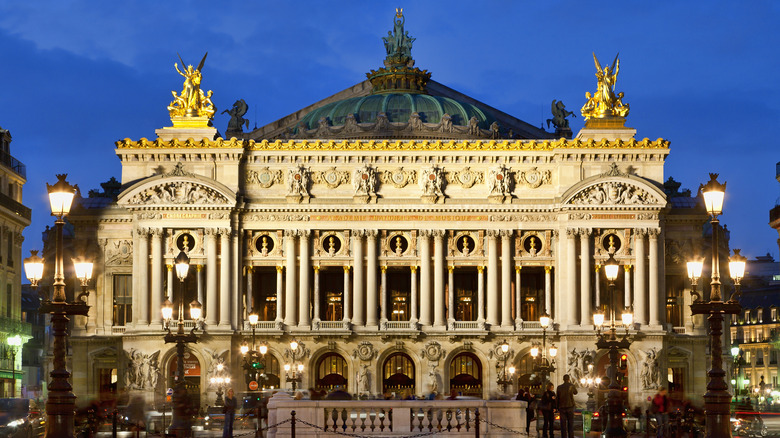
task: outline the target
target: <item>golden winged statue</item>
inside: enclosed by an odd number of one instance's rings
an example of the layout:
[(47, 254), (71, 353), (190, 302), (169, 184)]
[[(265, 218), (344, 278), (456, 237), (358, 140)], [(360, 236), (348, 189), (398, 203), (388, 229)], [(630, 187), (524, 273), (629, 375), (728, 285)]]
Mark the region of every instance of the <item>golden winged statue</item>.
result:
[(619, 70), (619, 63), (618, 54), (612, 64), (602, 67), (594, 52), (593, 56), (596, 69), (597, 85), (597, 90), (592, 96), (590, 92), (586, 92), (587, 101), (580, 111), (585, 119), (625, 118), (629, 111), (629, 105), (622, 102), (623, 95), (622, 91), (616, 95), (614, 91), (616, 80)]
[(200, 89), (202, 77), (201, 73), (208, 53), (206, 53), (197, 68), (185, 64), (180, 55), (179, 58), (182, 64), (183, 71), (179, 69), (178, 64), (174, 62), (174, 67), (179, 74), (185, 78), (182, 91), (179, 95), (174, 91), (172, 91), (174, 99), (168, 107), (169, 112), (171, 117), (206, 117), (211, 120), (216, 112), (216, 108), (211, 100), (212, 90), (205, 93)]

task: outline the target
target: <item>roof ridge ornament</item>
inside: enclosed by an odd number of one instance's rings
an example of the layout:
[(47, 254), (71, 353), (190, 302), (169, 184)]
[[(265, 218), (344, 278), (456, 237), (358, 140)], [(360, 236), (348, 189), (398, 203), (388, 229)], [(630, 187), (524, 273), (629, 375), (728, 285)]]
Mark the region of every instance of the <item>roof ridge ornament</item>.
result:
[(607, 65), (602, 67), (594, 52), (593, 56), (596, 69), (597, 85), (597, 90), (592, 96), (590, 92), (586, 92), (587, 101), (580, 111), (586, 121), (586, 128), (606, 128), (623, 127), (629, 111), (629, 105), (622, 102), (624, 94), (620, 92), (616, 95), (614, 91), (616, 80), (619, 70), (619, 52), (616, 56), (611, 66)]

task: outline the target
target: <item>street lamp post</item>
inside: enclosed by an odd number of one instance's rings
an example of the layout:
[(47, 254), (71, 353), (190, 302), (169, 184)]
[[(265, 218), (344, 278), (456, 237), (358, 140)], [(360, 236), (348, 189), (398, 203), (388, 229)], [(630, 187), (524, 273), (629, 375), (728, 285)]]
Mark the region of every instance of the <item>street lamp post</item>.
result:
[(557, 347), (553, 344), (551, 344), (549, 350), (546, 345), (546, 332), (552, 323), (550, 316), (545, 313), (540, 316), (540, 324), (543, 330), (543, 334), (541, 356), (539, 354), (539, 349), (537, 345), (532, 346), (530, 352), (534, 360), (533, 370), (541, 375), (541, 385), (544, 392), (545, 389), (545, 384), (549, 375), (556, 370), (554, 359), (557, 354)]
[(292, 383), (292, 390), (295, 391), (297, 386), (301, 383), (304, 366), (301, 362), (296, 365), (295, 360), (296, 353), (299, 345), (295, 339), (290, 342), (291, 357), (293, 358), (293, 364), (284, 364), (285, 376), (286, 380)]
[[(731, 437), (730, 418), (730, 402), (731, 398), (725, 378), (726, 373), (723, 366), (722, 336), (724, 315), (738, 314), (742, 308), (733, 295), (727, 302), (722, 300), (719, 266), (719, 235), (720, 229), (718, 217), (722, 212), (726, 183), (720, 184), (717, 180), (718, 174), (711, 173), (709, 182), (699, 188), (704, 198), (706, 210), (711, 215), (712, 235), (712, 256), (711, 289), (709, 301), (705, 302), (696, 292), (692, 292), (694, 299), (690, 306), (693, 315), (704, 314), (709, 315), (708, 319), (710, 331), (710, 343), (712, 366), (708, 373), (709, 379), (704, 397), (706, 418), (706, 437)], [(692, 276), (692, 283), (695, 284)]]
[(733, 373), (734, 377), (732, 380), (732, 385), (734, 388), (735, 396), (739, 396), (741, 392), (740, 388), (742, 383), (741, 373), (741, 369), (744, 365), (744, 358), (742, 355), (741, 349), (737, 345), (733, 345), (731, 349), (731, 354), (733, 358)]
[(210, 377), (210, 383), (217, 388), (215, 402), (215, 406), (224, 406), (223, 393), (223, 385), (229, 385), (231, 380), (230, 377), (224, 375), (225, 368), (223, 363), (218, 363), (216, 366), (216, 376)]
[(504, 393), (506, 393), (507, 386), (509, 386), (513, 384), (515, 369), (513, 366), (507, 367), (507, 362), (509, 349), (509, 345), (505, 339), (500, 346), (502, 352), (503, 362), (503, 369), (499, 373), (497, 380), (497, 384), (501, 386)]
[(601, 333), (605, 322), (605, 314), (600, 310), (593, 313), (594, 325), (597, 331), (597, 348), (609, 350), (610, 365), (607, 375), (610, 381), (606, 404), (607, 424), (604, 433), (604, 437), (627, 437), (627, 432), (623, 425), (622, 417), (624, 404), (621, 394), (621, 388), (617, 380), (617, 374), (619, 350), (628, 350), (631, 342), (628, 338), (629, 328), (633, 321), (633, 315), (627, 307), (621, 315), (621, 322), (625, 329), (625, 335), (619, 340), (617, 336), (614, 290), (614, 282), (618, 275), (619, 265), (611, 253), (604, 267), (605, 274), (609, 282), (612, 303), (610, 311), (611, 317), (607, 333)]
[(11, 397), (14, 398), (16, 397), (15, 393), (16, 383), (15, 371), (16, 365), (16, 356), (17, 350), (22, 344), (22, 338), (18, 335), (14, 335), (6, 339), (7, 344), (10, 350), (12, 367), (11, 365), (12, 373), (12, 390)]
[[(188, 334), (184, 332), (184, 281), (187, 276), (189, 268), (189, 258), (185, 252), (181, 251), (175, 261), (175, 269), (180, 282), (180, 296), (178, 302), (178, 319), (176, 332), (172, 333), (170, 329), (173, 313), (173, 303), (167, 299), (163, 302), (162, 313), (165, 324), (164, 328), (167, 332), (164, 337), (165, 343), (176, 343), (177, 365), (174, 387), (174, 393), (172, 398), (173, 406), (173, 418), (170, 428), (173, 434), (180, 438), (192, 436), (191, 424), (188, 413), (190, 403), (184, 380), (184, 356), (186, 344), (191, 343), (197, 343), (195, 332), (197, 325), (196, 323)], [(198, 301), (194, 300), (190, 305), (190, 317), (196, 321), (200, 319), (202, 308)]]
[(265, 358), (268, 348), (265, 344), (261, 344), (257, 349), (255, 341), (255, 330), (259, 320), (259, 315), (254, 311), (247, 316), (252, 330), (252, 344), (251, 351), (245, 340), (239, 349), (244, 359), (245, 378), (248, 390), (253, 391), (263, 389), (266, 376), (265, 373)]
[(596, 377), (595, 379), (591, 377), (584, 377), (580, 379), (581, 386), (588, 388), (588, 399), (586, 403), (586, 408), (588, 411), (595, 412), (596, 406), (593, 389), (601, 384), (601, 377)]
[[(45, 296), (39, 309), (39, 313), (47, 313), (51, 315), (50, 324), (53, 336), (52, 348), (53, 358), (52, 362), (51, 381), (48, 386), (46, 434), (46, 438), (70, 438), (74, 436), (74, 425), (75, 397), (69, 380), (71, 375), (66, 366), (67, 345), (70, 316), (86, 316), (90, 308), (84, 300), (87, 295), (86, 286), (90, 276), (81, 277), (83, 290), (74, 302), (67, 302), (65, 288), (62, 229), (65, 223), (64, 218), (69, 212), (77, 189), (66, 181), (67, 174), (57, 174), (58, 181), (53, 185), (47, 185), (52, 215), (56, 217), (55, 224), (55, 270), (53, 278), (53, 292), (51, 298)], [(37, 287), (43, 271), (43, 260), (34, 251), (31, 256), (24, 260), (25, 270), (33, 288)], [(91, 277), (91, 266), (89, 266), (89, 274)]]

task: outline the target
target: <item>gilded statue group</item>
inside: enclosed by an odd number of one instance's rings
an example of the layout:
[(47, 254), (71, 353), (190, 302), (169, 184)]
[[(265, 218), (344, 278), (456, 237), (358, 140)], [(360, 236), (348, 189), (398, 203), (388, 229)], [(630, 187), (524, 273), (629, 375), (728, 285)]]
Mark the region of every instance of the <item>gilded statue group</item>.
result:
[(592, 96), (590, 92), (586, 92), (587, 103), (581, 109), (582, 116), (586, 119), (624, 118), (628, 115), (629, 109), (629, 105), (622, 102), (624, 94), (621, 92), (616, 95), (614, 91), (616, 80), (619, 70), (619, 60), (617, 55), (611, 66), (609, 65), (602, 67), (594, 52), (593, 56), (596, 68), (597, 84), (597, 91)]
[(182, 91), (179, 95), (175, 91), (171, 91), (175, 100), (167, 107), (171, 117), (206, 117), (212, 119), (217, 109), (211, 100), (212, 90), (205, 93), (200, 89), (202, 77), (201, 71), (205, 63), (207, 52), (196, 69), (191, 65), (185, 66), (184, 61), (179, 57), (184, 71), (180, 70), (177, 63), (174, 64), (176, 71), (185, 78)]

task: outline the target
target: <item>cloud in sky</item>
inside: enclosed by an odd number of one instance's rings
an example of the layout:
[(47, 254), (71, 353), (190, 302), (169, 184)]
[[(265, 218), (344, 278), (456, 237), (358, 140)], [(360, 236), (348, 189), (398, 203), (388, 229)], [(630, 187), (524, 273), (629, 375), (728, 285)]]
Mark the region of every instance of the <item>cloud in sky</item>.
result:
[[(780, 4), (772, 1), (730, 2), (619, 2), (606, 9), (602, 3), (584, 1), (514, 2), (424, 1), (261, 2), (155, 1), (114, 2), (48, 1), (0, 3), (0, 46), (2, 50), (0, 125), (13, 133), (12, 154), (28, 166), (25, 202), (34, 208), (34, 223), (26, 232), (25, 249), (40, 246), (40, 233), (51, 221), (46, 212), (44, 181), (53, 182), (55, 173), (67, 172), (85, 191), (121, 172), (112, 142), (122, 138), (154, 137), (154, 129), (170, 124), (165, 108), (172, 90), (180, 90), (182, 80), (172, 68), (178, 51), (187, 63), (195, 64), (208, 51), (203, 88), (214, 90), (215, 101), (221, 112), (239, 98), (247, 99), (251, 124), (264, 125), (365, 79), (365, 73), (380, 66), (385, 52), (380, 38), (390, 29), (394, 8), (404, 6), (407, 30), (417, 39), (412, 50), (418, 67), (432, 71), (433, 79), (537, 126), (549, 116), (550, 100), (559, 99), (577, 113), (586, 92), (595, 89), (593, 51), (604, 64), (620, 52), (621, 66), (617, 87), (631, 107), (628, 125), (637, 128), (639, 137), (664, 138), (673, 141), (665, 172), (695, 191), (710, 171), (722, 173), (729, 186), (725, 220), (732, 232), (732, 247), (743, 247), (748, 255), (777, 254), (776, 233), (767, 226), (768, 213), (780, 192), (774, 181), (774, 163), (780, 159), (769, 139), (780, 115), (780, 88), (777, 84)], [(220, 114), (214, 124), (223, 132), (228, 119)], [(575, 131), (582, 126), (581, 116), (571, 121)]]

